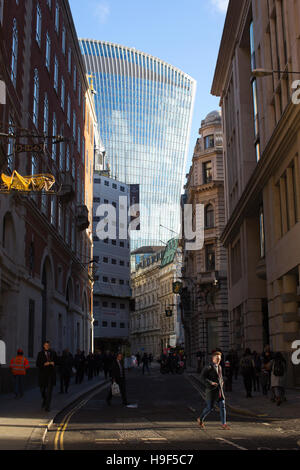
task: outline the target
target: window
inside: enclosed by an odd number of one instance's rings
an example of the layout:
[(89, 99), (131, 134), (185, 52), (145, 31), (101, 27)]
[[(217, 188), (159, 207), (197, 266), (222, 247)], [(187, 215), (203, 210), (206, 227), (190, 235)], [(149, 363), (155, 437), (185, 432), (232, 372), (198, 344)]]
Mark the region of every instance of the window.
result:
[(76, 115), (74, 110), (73, 112), (73, 136), (75, 143), (76, 141)]
[(111, 322), (111, 326), (112, 328), (116, 328), (117, 325), (116, 322)]
[(204, 148), (205, 150), (211, 148), (215, 147), (214, 146), (214, 135), (209, 135), (204, 138)]
[(94, 197), (93, 200), (93, 202), (98, 203), (100, 203), (100, 197)]
[(121, 260), (120, 262), (120, 266), (124, 266), (124, 261)]
[(120, 247), (124, 247), (124, 242), (120, 242)]
[[(49, 116), (49, 105), (47, 93), (45, 94), (44, 103), (44, 122), (43, 131), (45, 135), (48, 135)], [(48, 139), (46, 139), (46, 144), (47, 146)]]
[(260, 233), (260, 257), (263, 258), (265, 257), (265, 241), (264, 222), (264, 214), (262, 206), (260, 209), (259, 215)]
[(112, 259), (111, 262), (113, 265), (116, 265), (117, 263), (116, 259)]
[(46, 38), (46, 53), (45, 64), (49, 72), (50, 72), (50, 68), (51, 54), (51, 40), (48, 32), (47, 31)]
[(41, 46), (41, 32), (42, 18), (41, 9), (39, 3), (37, 3), (36, 21), (36, 40), (39, 46)]
[(102, 327), (107, 327), (108, 325), (107, 321), (102, 321)]
[(123, 304), (120, 304), (120, 309), (125, 309), (125, 304), (121, 303)]
[(119, 282), (120, 285), (124, 285), (124, 280), (120, 279)]
[(205, 246), (205, 250), (206, 266), (206, 271), (211, 271), (215, 270), (215, 254), (214, 245), (210, 244)]
[(108, 283), (108, 279), (105, 275), (103, 278), (103, 281), (104, 283)]
[(47, 4), (50, 10), (51, 10), (51, 0), (47, 0)]
[(76, 91), (77, 77), (77, 72), (76, 65), (74, 65), (74, 69), (73, 80), (73, 87), (74, 91)]
[(117, 184), (113, 183), (112, 186), (113, 189), (117, 189)]
[[(53, 113), (53, 119), (52, 132), (53, 136), (56, 136), (57, 134), (57, 126), (56, 115), (57, 114)], [(55, 160), (56, 160), (56, 151), (57, 145), (54, 141), (54, 138), (52, 141), (52, 159)]]
[(79, 82), (78, 85), (78, 104), (80, 108), (81, 105), (81, 82)]
[(111, 283), (116, 284), (116, 280), (117, 279), (113, 278), (111, 279)]
[(206, 184), (212, 181), (212, 162), (211, 161), (203, 163), (203, 183)]
[(38, 173), (38, 158), (34, 153), (31, 158), (31, 175), (39, 174)]
[(111, 304), (111, 308), (116, 309), (116, 303), (112, 302)]
[(62, 31), (62, 51), (64, 55), (66, 51), (66, 30), (65, 26), (63, 26)]
[(38, 126), (38, 115), (39, 95), (39, 75), (37, 69), (35, 69), (34, 74), (34, 81), (33, 100), (33, 122), (36, 127)]
[(108, 257), (103, 257), (103, 261), (104, 263), (108, 263), (109, 259), (108, 261)]
[(109, 186), (109, 181), (105, 180), (104, 182), (105, 186)]
[(125, 323), (121, 322), (120, 324), (120, 328), (125, 328)]
[[(59, 169), (62, 171), (64, 171), (64, 142), (60, 142), (59, 145)], [(61, 131), (61, 135), (65, 134), (64, 133), (64, 130), (62, 126)]]
[(72, 58), (72, 52), (70, 47), (69, 46), (68, 55), (68, 70), (69, 74), (71, 74), (71, 70)]
[[(13, 138), (9, 138), (8, 141), (8, 149), (7, 154), (8, 152), (8, 159), (7, 157), (8, 162), (8, 166), (12, 173), (13, 169), (13, 162), (14, 144), (14, 140)], [(8, 130), (9, 134), (13, 135), (15, 131), (12, 118), (10, 118), (9, 121), (9, 128)]]
[(59, 234), (62, 235), (63, 235), (63, 210), (62, 205), (60, 202), (58, 205), (58, 226)]
[(59, 32), (59, 5), (57, 0), (56, 2), (55, 19), (55, 29), (58, 34)]
[(71, 124), (71, 104), (70, 95), (68, 95), (67, 102), (67, 122), (70, 127)]
[(210, 228), (214, 227), (214, 210), (212, 205), (210, 204), (206, 206), (205, 211), (205, 228)]
[(58, 93), (58, 60), (56, 56), (55, 55), (54, 64), (54, 88), (57, 93)]
[(16, 87), (17, 69), (18, 49), (18, 32), (16, 19), (14, 19), (13, 22), (13, 29), (12, 44), (12, 48), (11, 69), (11, 80), (14, 86), (15, 87)]
[(56, 226), (56, 199), (55, 197), (51, 197), (51, 201), (50, 210), (51, 214), (50, 215), (51, 224), (55, 226)]
[(70, 170), (70, 149), (68, 144), (67, 143), (66, 152), (66, 171), (69, 172)]
[(102, 304), (103, 307), (107, 308), (108, 306), (108, 302), (107, 301), (103, 301)]
[(63, 78), (62, 77), (61, 84), (61, 106), (64, 111), (65, 101), (65, 82)]

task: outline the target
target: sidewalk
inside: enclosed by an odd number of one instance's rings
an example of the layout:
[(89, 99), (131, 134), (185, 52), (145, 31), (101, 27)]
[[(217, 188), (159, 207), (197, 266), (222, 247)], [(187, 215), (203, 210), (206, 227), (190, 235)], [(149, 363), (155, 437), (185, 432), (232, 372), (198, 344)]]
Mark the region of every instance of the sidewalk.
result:
[[(245, 416), (256, 417), (267, 419), (290, 419), (300, 417), (300, 389), (295, 388), (291, 389), (286, 389), (286, 395), (287, 401), (278, 406), (273, 402), (271, 400), (271, 392), (268, 393), (268, 396), (264, 396), (261, 391), (259, 392), (252, 392), (252, 398), (246, 398), (246, 394), (243, 383), (243, 378), (239, 375), (237, 380), (233, 379), (232, 392), (225, 392), (226, 401), (226, 405), (229, 411)], [(193, 369), (188, 369), (187, 373), (193, 377), (200, 383), (200, 375)]]
[(56, 415), (66, 407), (78, 399), (82, 395), (96, 388), (101, 384), (110, 383), (110, 380), (105, 380), (103, 373), (89, 381), (85, 378), (83, 384), (75, 384), (75, 379), (72, 378), (68, 394), (59, 394), (59, 380), (53, 391), (51, 407), (51, 411), (47, 412), (41, 408), (41, 397), (39, 388), (35, 388), (30, 390), (25, 391), (23, 398), (19, 399), (15, 398), (13, 393), (10, 394), (0, 395), (0, 450), (37, 450), (42, 449), (43, 441), (47, 431)]

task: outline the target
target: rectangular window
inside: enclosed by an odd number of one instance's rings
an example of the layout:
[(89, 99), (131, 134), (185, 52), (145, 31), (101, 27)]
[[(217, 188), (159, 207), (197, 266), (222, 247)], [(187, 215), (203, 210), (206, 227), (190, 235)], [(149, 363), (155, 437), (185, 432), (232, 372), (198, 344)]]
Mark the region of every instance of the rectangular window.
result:
[(54, 88), (57, 93), (58, 93), (58, 60), (56, 55), (55, 54), (54, 65)]
[(74, 65), (74, 69), (73, 80), (73, 85), (74, 91), (76, 91), (77, 79), (77, 72), (76, 65)]
[(49, 72), (50, 72), (50, 68), (51, 54), (51, 40), (48, 32), (47, 31), (46, 38), (46, 53), (45, 64)]
[(55, 226), (56, 226), (56, 199), (55, 197), (51, 197), (51, 204), (50, 208), (51, 212), (51, 224)]
[(55, 19), (55, 29), (58, 35), (59, 31), (59, 7), (58, 0), (56, 2)]
[(42, 18), (41, 9), (39, 3), (37, 3), (36, 21), (36, 40), (39, 46), (41, 46), (41, 36)]
[(107, 327), (108, 325), (107, 321), (103, 321), (102, 323), (102, 327)]
[(203, 183), (206, 184), (211, 182), (212, 180), (212, 162), (210, 161), (208, 162), (203, 163)]
[(18, 32), (16, 19), (14, 19), (13, 24), (13, 29), (12, 48), (11, 69), (11, 80), (15, 88), (16, 87), (17, 71), (18, 50)]
[(111, 322), (111, 326), (112, 328), (116, 328), (117, 325), (116, 322)]
[(68, 95), (67, 102), (67, 122), (70, 127), (71, 124), (71, 104), (70, 95)]
[(62, 31), (62, 51), (64, 55), (66, 51), (66, 30), (65, 26), (63, 26)]
[(70, 75), (71, 73), (72, 57), (72, 52), (70, 47), (69, 46), (68, 55), (68, 71)]
[(63, 78), (62, 77), (61, 84), (61, 106), (64, 111), (65, 103), (65, 82)]
[(120, 322), (122, 323), (120, 323), (120, 328), (125, 328), (125, 323)]
[(205, 250), (206, 266), (206, 271), (214, 271), (215, 269), (215, 252), (214, 245), (210, 244), (205, 246)]
[(211, 148), (215, 147), (214, 146), (214, 135), (209, 135), (204, 138), (204, 148), (205, 150)]
[(265, 240), (264, 221), (264, 214), (262, 206), (260, 209), (259, 215), (260, 233), (260, 257), (263, 258), (265, 257)]

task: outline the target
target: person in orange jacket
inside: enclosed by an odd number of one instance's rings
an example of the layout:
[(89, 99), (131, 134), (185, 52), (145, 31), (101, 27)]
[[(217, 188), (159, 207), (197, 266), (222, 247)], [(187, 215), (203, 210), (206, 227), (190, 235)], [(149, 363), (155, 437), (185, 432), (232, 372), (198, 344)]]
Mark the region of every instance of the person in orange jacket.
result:
[(10, 366), (11, 371), (14, 377), (15, 383), (15, 397), (18, 398), (18, 396), (22, 397), (24, 393), (24, 378), (29, 367), (29, 363), (27, 359), (23, 354), (24, 354), (22, 349), (18, 349), (17, 354), (17, 356), (11, 359)]

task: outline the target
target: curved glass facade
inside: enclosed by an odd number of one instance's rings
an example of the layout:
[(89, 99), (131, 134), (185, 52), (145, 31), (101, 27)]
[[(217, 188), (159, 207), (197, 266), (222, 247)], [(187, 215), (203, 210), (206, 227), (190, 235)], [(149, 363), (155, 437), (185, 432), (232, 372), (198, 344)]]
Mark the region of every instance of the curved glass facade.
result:
[(159, 59), (134, 49), (101, 41), (81, 39), (80, 44), (87, 72), (93, 77), (93, 86), (96, 92), (95, 102), (100, 134), (105, 146), (112, 176), (127, 184), (140, 184), (141, 222), (139, 231), (131, 232), (131, 249), (151, 245), (160, 245), (170, 239), (172, 235), (167, 229), (160, 227), (161, 224), (179, 233), (180, 219), (180, 197), (184, 179), (196, 85), (195, 80), (176, 68)]

